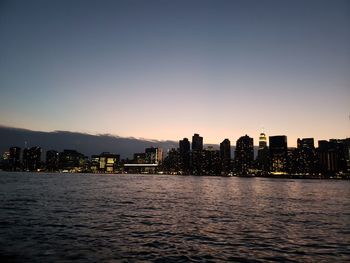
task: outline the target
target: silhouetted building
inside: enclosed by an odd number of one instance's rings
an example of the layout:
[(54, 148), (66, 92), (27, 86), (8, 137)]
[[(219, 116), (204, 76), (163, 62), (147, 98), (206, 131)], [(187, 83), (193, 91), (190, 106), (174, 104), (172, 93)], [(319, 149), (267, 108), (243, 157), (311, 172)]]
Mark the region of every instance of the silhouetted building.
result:
[(216, 150), (209, 146), (208, 148), (203, 150), (202, 153), (202, 165), (200, 173), (202, 175), (208, 175), (212, 176), (215, 175), (220, 175), (221, 173), (221, 166), (220, 151)]
[(256, 161), (258, 170), (262, 173), (269, 171), (269, 150), (267, 146), (267, 139), (265, 133), (261, 133), (259, 137), (259, 145), (257, 159)]
[(199, 136), (199, 134), (194, 134), (192, 137), (192, 151), (202, 151), (203, 149), (203, 137)]
[(145, 149), (146, 157), (146, 163), (151, 164), (160, 164), (162, 162), (163, 158), (163, 152), (161, 148), (157, 148), (151, 147), (152, 148), (147, 148)]
[(0, 169), (6, 170), (10, 170), (9, 167), (10, 153), (11, 152), (7, 151), (5, 152), (4, 152), (0, 158)]
[(11, 147), (9, 150), (9, 168), (11, 171), (15, 171), (20, 170), (21, 166), (20, 159), (21, 148), (19, 147)]
[(201, 175), (202, 173), (202, 169), (203, 155), (202, 150), (203, 152), (203, 137), (199, 136), (199, 134), (194, 134), (192, 137), (192, 143), (191, 162), (191, 173), (194, 175)]
[(190, 147), (190, 143), (188, 139), (187, 138), (183, 138), (183, 140), (180, 140), (179, 143), (179, 167), (182, 174), (189, 174), (190, 172), (190, 162), (191, 156)]
[(146, 162), (146, 153), (135, 153), (133, 156), (133, 163), (136, 164), (145, 164)]
[(283, 136), (270, 136), (269, 139), (270, 164), (270, 171), (274, 173), (287, 173), (288, 159), (287, 136), (281, 135)]
[(253, 138), (252, 138), (247, 135), (246, 135), (239, 138), (236, 143), (235, 156), (235, 170), (238, 174), (242, 175), (246, 175), (249, 174), (249, 170), (250, 168), (251, 170), (254, 159), (254, 153)]
[(332, 176), (338, 174), (346, 173), (347, 171), (346, 153), (347, 147), (343, 140), (339, 140), (333, 139), (328, 142), (324, 140), (318, 141), (318, 146), (319, 146), (317, 150), (319, 159), (320, 171), (323, 175)]
[(314, 145), (314, 140), (313, 138), (309, 138), (301, 139), (298, 138), (297, 143), (297, 148), (294, 150), (292, 155), (290, 159), (290, 170), (289, 172), (293, 174), (297, 174), (308, 175), (308, 176), (313, 175), (317, 173), (317, 158), (316, 151)]
[(59, 153), (59, 169), (66, 171), (75, 172), (80, 172), (84, 170), (85, 168), (87, 157), (84, 156), (84, 154), (80, 153), (75, 150), (69, 150), (65, 149), (63, 152)]
[(23, 161), (22, 159), (23, 165), (23, 169), (26, 171), (36, 171), (41, 168), (41, 157), (42, 149), (39, 147), (31, 147), (30, 149), (26, 148), (23, 151)]
[(46, 152), (46, 168), (47, 170), (52, 172), (53, 171), (58, 171), (59, 167), (59, 152), (54, 150), (50, 150)]
[(178, 174), (179, 172), (182, 174), (183, 174), (182, 170), (184, 169), (180, 168), (180, 156), (179, 151), (173, 148), (169, 150), (168, 155), (164, 158), (163, 163), (163, 171), (169, 174)]
[(222, 171), (223, 174), (227, 174), (231, 172), (231, 147), (230, 140), (228, 139), (224, 139), (220, 144), (220, 157), (221, 161)]

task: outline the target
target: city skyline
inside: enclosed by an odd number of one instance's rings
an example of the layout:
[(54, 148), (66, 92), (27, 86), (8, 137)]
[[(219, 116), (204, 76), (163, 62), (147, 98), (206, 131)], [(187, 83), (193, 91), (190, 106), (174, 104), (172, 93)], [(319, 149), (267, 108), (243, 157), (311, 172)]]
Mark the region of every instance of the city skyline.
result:
[(218, 144), (225, 138), (235, 141), (245, 133), (252, 137), (256, 146), (261, 130), (268, 135), (288, 135), (288, 146), (296, 146), (297, 138), (314, 137), (315, 141), (350, 137), (349, 103), (350, 99), (350, 28), (350, 3), (346, 1), (296, 1), (290, 2), (270, 1), (123, 1), (61, 1), (57, 2), (35, 1), (2, 1), (0, 5), (0, 32), (3, 37), (0, 46), (2, 57), (0, 64), (0, 125), (40, 131), (62, 130), (95, 134), (111, 134), (116, 136), (178, 141), (182, 138), (197, 133), (204, 137), (206, 144)]

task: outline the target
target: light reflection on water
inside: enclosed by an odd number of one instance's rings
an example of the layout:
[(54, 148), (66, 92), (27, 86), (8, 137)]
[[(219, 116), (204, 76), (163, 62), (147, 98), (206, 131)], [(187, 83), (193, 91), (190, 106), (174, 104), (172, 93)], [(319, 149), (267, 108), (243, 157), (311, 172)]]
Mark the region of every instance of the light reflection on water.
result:
[(105, 175), (4, 173), (0, 174), (0, 259), (13, 262), (34, 261), (80, 261), (89, 262), (122, 260), (131, 261), (183, 262), (192, 261), (234, 261), (238, 262), (255, 261), (299, 261), (330, 261), (345, 262), (350, 260), (350, 181), (299, 180), (255, 178), (237, 178), (153, 175)]

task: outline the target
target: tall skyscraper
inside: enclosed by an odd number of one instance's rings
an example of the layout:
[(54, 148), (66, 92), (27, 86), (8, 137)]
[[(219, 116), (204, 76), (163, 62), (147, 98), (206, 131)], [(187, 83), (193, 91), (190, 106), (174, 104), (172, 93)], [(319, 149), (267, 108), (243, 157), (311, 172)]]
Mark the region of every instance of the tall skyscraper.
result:
[(201, 175), (202, 173), (203, 153), (202, 155), (203, 147), (203, 137), (199, 136), (199, 134), (194, 134), (192, 138), (192, 145), (191, 162), (191, 166), (192, 174), (197, 175)]
[(269, 169), (269, 151), (267, 145), (267, 140), (266, 135), (265, 133), (261, 133), (259, 137), (259, 145), (257, 159), (257, 168), (259, 169), (261, 173), (264, 173), (268, 171)]
[(203, 149), (203, 137), (199, 136), (199, 134), (194, 134), (192, 137), (192, 151), (202, 151)]
[(190, 172), (190, 155), (191, 157), (190, 148), (190, 143), (188, 139), (187, 138), (183, 138), (183, 140), (180, 140), (179, 143), (179, 160), (180, 164), (179, 165), (182, 173), (187, 174)]
[(314, 174), (317, 172), (317, 164), (316, 151), (314, 145), (314, 140), (313, 138), (309, 138), (299, 139), (298, 137), (297, 144), (297, 148), (293, 151), (292, 158), (289, 160), (290, 164), (290, 172), (293, 174), (305, 174), (309, 175)]
[(270, 171), (274, 173), (286, 173), (287, 171), (288, 150), (287, 143), (287, 136), (283, 135), (279, 135), (281, 136), (270, 136), (269, 139), (270, 164)]
[(264, 133), (260, 133), (259, 140), (259, 150), (261, 149), (265, 149), (263, 148), (267, 147), (267, 141), (266, 134)]
[(222, 171), (224, 174), (228, 174), (231, 170), (231, 149), (230, 140), (228, 139), (224, 139), (220, 144), (220, 156), (222, 167)]
[(239, 138), (236, 143), (235, 156), (235, 171), (239, 174), (243, 175), (247, 175), (249, 173), (249, 169), (253, 167), (252, 166), (254, 159), (254, 153), (253, 138), (252, 138), (247, 135), (246, 135)]

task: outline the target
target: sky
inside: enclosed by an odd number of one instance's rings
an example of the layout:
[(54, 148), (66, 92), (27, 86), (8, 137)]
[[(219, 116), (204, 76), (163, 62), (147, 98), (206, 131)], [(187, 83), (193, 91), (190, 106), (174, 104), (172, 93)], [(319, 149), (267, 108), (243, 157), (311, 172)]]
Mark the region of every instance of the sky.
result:
[(61, 130), (163, 140), (178, 140), (198, 133), (204, 137), (204, 143), (219, 143), (228, 137), (234, 145), (238, 138), (246, 134), (254, 138), (254, 145), (258, 144), (259, 133), (263, 131), (268, 135), (288, 135), (288, 146), (295, 146), (297, 138), (313, 137), (317, 140), (350, 137), (350, 1), (331, 0), (235, 1), (176, 0), (78, 1), (53, 0), (45, 1), (0, 1), (0, 125), (43, 131)]

